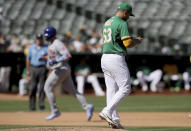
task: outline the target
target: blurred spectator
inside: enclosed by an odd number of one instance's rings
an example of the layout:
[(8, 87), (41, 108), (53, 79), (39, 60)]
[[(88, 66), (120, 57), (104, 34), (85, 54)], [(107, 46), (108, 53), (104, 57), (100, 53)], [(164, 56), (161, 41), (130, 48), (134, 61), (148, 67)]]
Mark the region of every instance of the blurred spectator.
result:
[(163, 46), (161, 46), (161, 53), (164, 54), (182, 54), (183, 53), (181, 48), (180, 43), (176, 43), (170, 44), (169, 43)]
[(31, 87), (29, 97), (29, 109), (33, 111), (36, 110), (36, 94), (38, 86), (38, 82), (40, 84), (39, 91), (39, 108), (40, 110), (44, 110), (45, 108), (44, 100), (45, 100), (44, 86), (47, 74), (46, 62), (44, 57), (48, 56), (47, 55), (47, 46), (43, 44), (43, 39), (42, 35), (37, 35), (36, 38), (36, 43), (30, 46), (28, 56), (27, 54), (26, 67), (27, 71), (27, 75), (30, 75), (31, 81)]
[(9, 47), (8, 46), (8, 51), (11, 52), (15, 52), (15, 53), (24, 51), (22, 49), (22, 48), (19, 37), (15, 34), (14, 33), (11, 37), (11, 42), (10, 40), (11, 43)]
[[(30, 82), (30, 77), (31, 76), (27, 75), (27, 70), (28, 69), (24, 68), (22, 73), (22, 77), (19, 81), (19, 95), (22, 96), (26, 95), (27, 94), (27, 90)], [(28, 55), (28, 51), (31, 44), (31, 42), (32, 42), (34, 41), (29, 39), (29, 35), (27, 35), (22, 39), (22, 43), (24, 50), (24, 55), (26, 56)]]
[(167, 87), (170, 87), (170, 91), (174, 91), (179, 92), (181, 87), (181, 85), (182, 77), (178, 70), (178, 68), (176, 64), (165, 64), (163, 67), (163, 71), (165, 75), (164, 76), (163, 78), (165, 82), (167, 85)]
[(64, 35), (64, 37), (62, 41), (63, 41), (66, 46), (69, 50), (70, 51), (75, 51), (75, 49), (73, 45), (72, 44), (73, 41), (71, 32), (66, 32)]
[(96, 46), (97, 49), (97, 53), (101, 53), (103, 45), (104, 44), (103, 41), (102, 37), (100, 35), (100, 38)]
[(178, 44), (174, 44), (172, 50), (173, 48), (173, 54), (182, 54), (183, 53), (179, 42)]
[[(186, 68), (185, 72), (183, 74), (184, 87), (185, 91), (189, 91), (190, 89), (191, 75), (191, 67), (187, 67), (189, 68)], [(191, 55), (189, 58), (190, 64), (191, 62)]]
[(31, 44), (35, 42), (31, 39), (30, 40), (30, 35), (29, 34), (25, 34), (23, 38), (22, 37), (21, 42), (22, 49), (26, 55), (28, 53), (24, 51), (28, 51), (25, 49), (28, 49)]
[(88, 50), (92, 53), (97, 53), (97, 49), (98, 39), (99, 41), (98, 35), (94, 29), (92, 29), (92, 33), (91, 34), (90, 39), (87, 40), (87, 46)]
[(29, 84), (30, 78), (27, 74), (27, 71), (25, 67), (22, 74), (22, 79), (19, 80), (19, 95), (22, 96), (26, 95), (27, 93), (27, 88)]
[(84, 43), (82, 42), (81, 41), (81, 36), (79, 33), (75, 38), (74, 42), (73, 40), (73, 45), (75, 49), (75, 52), (85, 52), (86, 48)]
[(91, 83), (97, 97), (98, 96), (104, 96), (105, 94), (100, 85), (98, 80), (97, 76), (91, 73), (91, 69), (90, 68), (86, 63), (86, 58), (82, 58), (80, 61), (80, 64), (75, 67), (75, 73), (77, 85), (77, 89), (79, 93), (80, 92), (82, 95), (84, 92), (84, 86), (85, 82)]
[(0, 91), (8, 91), (9, 90), (10, 82), (10, 77), (11, 67), (1, 67), (0, 70)]
[(7, 52), (7, 50), (10, 44), (10, 42), (6, 40), (6, 36), (4, 34), (0, 34), (0, 52)]
[(86, 42), (89, 38), (90, 37), (86, 31), (86, 27), (82, 25), (82, 26), (79, 27), (79, 33), (81, 36), (81, 40), (83, 43), (87, 43)]
[(189, 66), (187, 69), (186, 67), (185, 73), (184, 71), (182, 78), (183, 76), (184, 86), (185, 91), (189, 91), (190, 89), (191, 75), (191, 69)]
[[(188, 68), (186, 72), (183, 73), (184, 87), (186, 91), (190, 90), (190, 86), (191, 76), (190, 78), (191, 74), (191, 68)], [(191, 55), (189, 58), (190, 64), (191, 62)], [(191, 114), (187, 115), (190, 117), (188, 118), (191, 118)], [(186, 74), (185, 75), (185, 73), (186, 73)]]
[[(0, 90), (3, 91), (8, 91), (10, 83), (10, 77), (11, 67), (1, 67), (0, 70)], [(5, 53), (3, 52), (7, 52), (7, 49), (10, 44), (6, 39), (6, 36), (4, 34), (0, 34), (0, 52)]]
[(3, 11), (3, 7), (0, 7), (0, 25), (3, 21), (4, 23), (5, 18), (4, 17)]
[(161, 49), (161, 53), (164, 54), (172, 54), (172, 49), (168, 46), (162, 46)]
[(153, 71), (151, 71), (151, 69), (147, 67), (141, 67), (137, 73), (138, 82), (139, 82), (142, 88), (143, 93), (144, 92), (147, 92), (148, 90), (148, 82), (150, 82), (150, 90), (153, 92), (157, 92), (158, 90), (157, 86), (159, 83), (162, 77), (162, 71), (159, 69), (157, 69)]

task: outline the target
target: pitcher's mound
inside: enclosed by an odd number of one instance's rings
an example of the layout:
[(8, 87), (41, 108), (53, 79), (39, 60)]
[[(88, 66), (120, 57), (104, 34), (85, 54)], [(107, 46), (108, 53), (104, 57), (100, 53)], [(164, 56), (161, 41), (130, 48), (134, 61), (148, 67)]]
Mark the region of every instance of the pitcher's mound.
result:
[[(36, 128), (26, 128), (12, 129), (8, 129), (3, 131), (112, 131), (116, 129), (106, 128), (101, 128), (97, 127), (99, 128), (93, 127), (40, 127)], [(123, 131), (125, 130), (119, 129), (116, 131)]]

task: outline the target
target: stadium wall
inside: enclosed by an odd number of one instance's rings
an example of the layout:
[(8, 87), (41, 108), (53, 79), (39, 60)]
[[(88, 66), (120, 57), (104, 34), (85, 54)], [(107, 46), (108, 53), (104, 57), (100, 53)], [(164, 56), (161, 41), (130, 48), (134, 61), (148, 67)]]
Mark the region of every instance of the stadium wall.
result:
[[(138, 67), (139, 68), (141, 66), (147, 66), (152, 69), (162, 69), (165, 64), (176, 64), (178, 68), (179, 73), (183, 73), (187, 67), (190, 67), (191, 65), (190, 66), (189, 56), (185, 55), (159, 55), (141, 54), (128, 54), (126, 58), (127, 62), (131, 75), (131, 76), (135, 76)], [(23, 53), (0, 53), (0, 58), (1, 62), (0, 63), (0, 67), (3, 67), (10, 66), (11, 68), (10, 82), (10, 86), (9, 91), (13, 90), (10, 88), (14, 85), (18, 85), (18, 82), (21, 77), (23, 69), (25, 68), (25, 57)], [(72, 70), (73, 71), (75, 67), (79, 62), (81, 58), (85, 57), (87, 58), (87, 62), (90, 66), (92, 68), (92, 72), (101, 73), (101, 71), (102, 73), (100, 64), (101, 62), (101, 54), (90, 54), (86, 53), (82, 54), (74, 54), (76, 53), (72, 54), (73, 57), (71, 61), (70, 62)]]

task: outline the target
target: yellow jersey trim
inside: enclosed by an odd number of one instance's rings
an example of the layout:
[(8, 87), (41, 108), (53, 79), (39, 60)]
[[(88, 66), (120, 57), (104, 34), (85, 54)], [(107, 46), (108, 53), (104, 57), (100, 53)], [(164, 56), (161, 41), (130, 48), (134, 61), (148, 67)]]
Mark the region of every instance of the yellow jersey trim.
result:
[(125, 36), (121, 37), (121, 40), (123, 40), (131, 38), (130, 36)]
[(132, 39), (125, 39), (127, 40), (123, 40), (123, 43), (125, 47), (129, 47), (131, 45), (132, 41)]

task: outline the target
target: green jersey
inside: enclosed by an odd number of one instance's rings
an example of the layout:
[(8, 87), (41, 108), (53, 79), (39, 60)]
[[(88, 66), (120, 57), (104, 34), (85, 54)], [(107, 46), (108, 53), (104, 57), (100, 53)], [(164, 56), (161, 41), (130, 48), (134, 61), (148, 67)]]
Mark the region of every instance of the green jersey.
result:
[(105, 23), (103, 27), (103, 43), (104, 41), (103, 51), (101, 52), (108, 54), (122, 53), (126, 53), (126, 47), (124, 45), (122, 40), (126, 39), (130, 37), (129, 35), (127, 22), (123, 20), (119, 17), (117, 16), (113, 16), (115, 17), (112, 17), (108, 20)]

